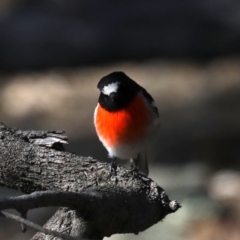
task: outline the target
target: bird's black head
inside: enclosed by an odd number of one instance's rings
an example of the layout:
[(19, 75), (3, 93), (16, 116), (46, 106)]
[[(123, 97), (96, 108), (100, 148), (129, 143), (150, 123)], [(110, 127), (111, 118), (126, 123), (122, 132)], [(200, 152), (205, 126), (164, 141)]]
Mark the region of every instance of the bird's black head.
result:
[(127, 76), (124, 72), (114, 72), (102, 78), (99, 82), (97, 86), (98, 88), (101, 92), (99, 98), (99, 104), (104, 108), (109, 111), (116, 111), (123, 108), (129, 104), (133, 99), (139, 91), (141, 87), (134, 81)]

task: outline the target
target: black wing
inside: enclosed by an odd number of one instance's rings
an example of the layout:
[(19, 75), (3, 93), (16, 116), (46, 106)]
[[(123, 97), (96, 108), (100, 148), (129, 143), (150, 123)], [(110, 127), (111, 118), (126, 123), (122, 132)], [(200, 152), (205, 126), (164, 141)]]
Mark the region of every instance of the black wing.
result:
[(157, 116), (158, 118), (159, 116), (159, 114), (158, 109), (155, 104), (154, 100), (150, 94), (143, 88), (141, 86), (141, 91), (143, 95), (153, 110)]

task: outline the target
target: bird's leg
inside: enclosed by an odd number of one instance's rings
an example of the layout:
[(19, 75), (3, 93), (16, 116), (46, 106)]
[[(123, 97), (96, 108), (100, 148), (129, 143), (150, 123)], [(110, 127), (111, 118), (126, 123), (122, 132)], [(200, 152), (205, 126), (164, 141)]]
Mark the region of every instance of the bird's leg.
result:
[(131, 172), (134, 173), (138, 174), (139, 171), (138, 166), (139, 155), (138, 154), (137, 158), (131, 158), (130, 161), (131, 168)]
[(118, 158), (114, 157), (111, 162), (110, 171), (110, 175), (109, 173), (110, 176), (114, 175), (115, 176), (116, 175), (117, 163), (117, 159)]

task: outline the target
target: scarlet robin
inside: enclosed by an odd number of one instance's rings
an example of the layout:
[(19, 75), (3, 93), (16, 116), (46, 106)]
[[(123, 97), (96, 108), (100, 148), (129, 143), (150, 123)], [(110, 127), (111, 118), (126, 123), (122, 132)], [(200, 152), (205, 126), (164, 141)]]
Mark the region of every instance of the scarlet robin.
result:
[(159, 117), (158, 110), (152, 97), (146, 90), (129, 77), (123, 72), (113, 72), (108, 75), (103, 77), (99, 82), (97, 86), (100, 91), (100, 94), (98, 102), (94, 115), (94, 123), (98, 137), (103, 144), (112, 160), (112, 170), (116, 165), (116, 159), (129, 159), (133, 170), (142, 172), (147, 176), (149, 172), (148, 167), (147, 155), (146, 153), (149, 146), (154, 140), (159, 128)]

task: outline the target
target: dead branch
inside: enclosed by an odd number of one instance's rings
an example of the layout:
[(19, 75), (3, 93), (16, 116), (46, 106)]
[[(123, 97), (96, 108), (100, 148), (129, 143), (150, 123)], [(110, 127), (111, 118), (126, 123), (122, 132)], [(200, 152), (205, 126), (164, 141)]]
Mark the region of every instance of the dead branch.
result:
[[(167, 215), (176, 211), (181, 206), (175, 201), (170, 201), (164, 190), (150, 179), (140, 175), (135, 175), (122, 167), (117, 167), (117, 175), (109, 177), (109, 164), (100, 162), (89, 157), (83, 157), (77, 156), (71, 153), (63, 152), (62, 143), (66, 143), (67, 138), (59, 132), (23, 131), (9, 128), (0, 123), (0, 185), (19, 190), (26, 193), (32, 193), (38, 191), (45, 191), (47, 192), (36, 193), (10, 200), (8, 204), (2, 200), (0, 202), (5, 206), (28, 210), (27, 204), (33, 208), (44, 206), (67, 206), (72, 208), (61, 208), (48, 222), (45, 227), (54, 231), (61, 232), (65, 229), (68, 234), (72, 236), (93, 239), (102, 239), (103, 237), (118, 233), (137, 233), (146, 229), (163, 219)], [(46, 239), (44, 234), (38, 234), (32, 239)]]

